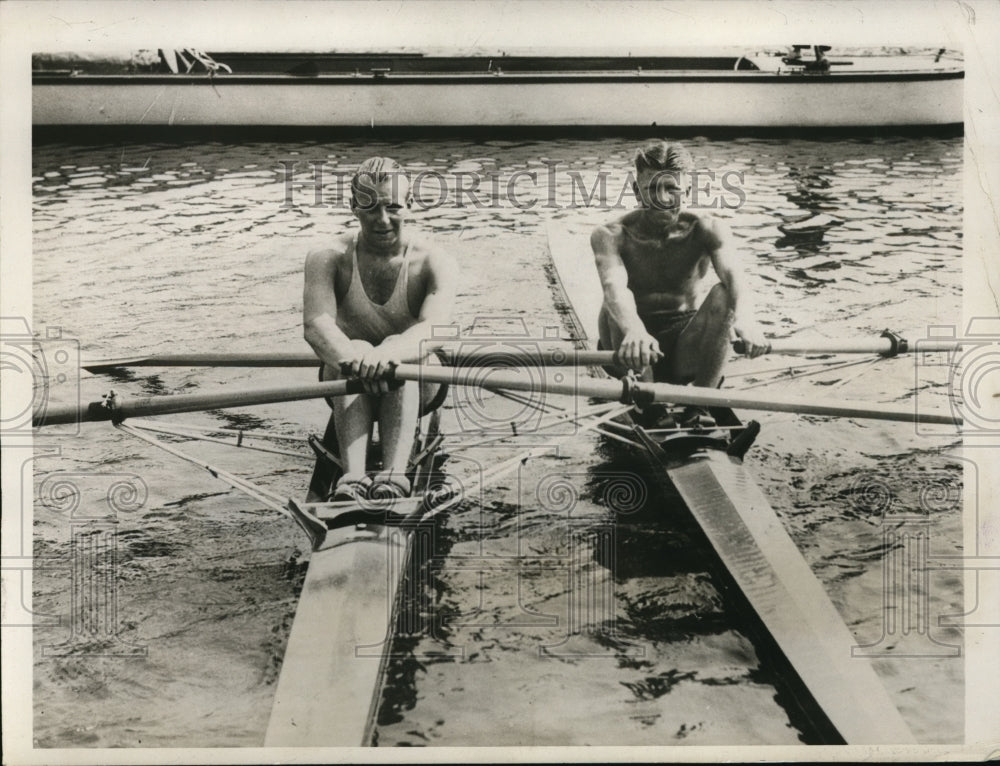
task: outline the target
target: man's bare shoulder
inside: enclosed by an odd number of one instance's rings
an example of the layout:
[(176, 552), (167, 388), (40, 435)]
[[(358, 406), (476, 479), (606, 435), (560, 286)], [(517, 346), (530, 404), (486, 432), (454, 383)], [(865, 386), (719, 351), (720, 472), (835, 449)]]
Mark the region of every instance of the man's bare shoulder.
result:
[(716, 250), (731, 236), (728, 224), (722, 219), (712, 214), (700, 213), (685, 211), (684, 217), (688, 217), (693, 225), (694, 234), (705, 248), (709, 250)]
[(409, 259), (418, 261), (425, 267), (435, 271), (446, 269), (453, 269), (457, 266), (454, 256), (450, 250), (434, 240), (421, 236), (411, 238), (409, 245)]
[(642, 210), (633, 210), (611, 221), (597, 227), (597, 230), (604, 230), (613, 236), (621, 235), (625, 230), (634, 226), (639, 220), (642, 214)]
[(591, 243), (592, 247), (604, 247), (608, 245), (620, 245), (626, 229), (632, 224), (635, 217), (634, 211), (621, 217), (609, 222), (596, 226), (591, 234)]
[(325, 243), (322, 247), (314, 248), (308, 251), (306, 261), (307, 265), (318, 267), (330, 267), (339, 264), (340, 260), (346, 257), (353, 235), (345, 234), (335, 238), (332, 242)]

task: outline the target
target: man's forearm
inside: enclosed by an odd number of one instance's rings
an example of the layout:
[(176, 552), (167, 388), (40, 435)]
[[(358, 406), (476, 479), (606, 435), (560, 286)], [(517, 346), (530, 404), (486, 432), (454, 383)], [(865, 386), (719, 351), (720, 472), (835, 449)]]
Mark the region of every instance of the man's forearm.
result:
[(605, 289), (605, 307), (611, 318), (621, 331), (625, 332), (645, 330), (645, 326), (639, 315), (634, 295), (631, 290), (626, 287), (613, 286)]
[(432, 344), (425, 343), (433, 336), (433, 323), (425, 319), (408, 328), (401, 333), (386, 337), (379, 346), (383, 351), (387, 351), (396, 355), (400, 361), (414, 361), (426, 357), (432, 348)]
[(737, 328), (747, 328), (755, 323), (755, 309), (751, 294), (739, 280), (732, 280), (727, 287), (727, 291), (729, 298), (729, 307), (733, 325)]
[(752, 298), (752, 294), (747, 290), (743, 280), (731, 277), (727, 286), (727, 291), (729, 295), (730, 309), (734, 317), (752, 319), (754, 314), (754, 308)]
[(350, 354), (351, 341), (337, 325), (335, 320), (327, 314), (323, 314), (305, 322), (304, 331), (304, 338), (321, 360), (329, 365), (336, 365)]

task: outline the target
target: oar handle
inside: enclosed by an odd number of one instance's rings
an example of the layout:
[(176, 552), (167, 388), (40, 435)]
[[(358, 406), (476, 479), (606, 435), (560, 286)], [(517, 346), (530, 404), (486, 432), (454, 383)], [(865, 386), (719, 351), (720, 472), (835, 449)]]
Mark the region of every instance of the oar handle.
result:
[[(394, 363), (385, 374), (377, 379), (381, 382), (384, 383), (389, 390), (394, 390), (400, 388), (405, 381), (395, 379), (393, 373)], [(339, 367), (340, 375), (344, 378), (350, 379), (363, 385), (362, 379), (353, 377), (352, 364), (349, 362), (340, 362)]]
[[(567, 346), (507, 347), (502, 345), (497, 348), (461, 349), (456, 350), (434, 349), (440, 353), (438, 357), (445, 366), (482, 368), (491, 367), (502, 369), (540, 369), (550, 367), (588, 367), (619, 365), (617, 352), (576, 349)], [(399, 363), (406, 365), (419, 365), (425, 368), (433, 368), (441, 366), (427, 363), (425, 358), (405, 357)], [(353, 373), (350, 362), (340, 362), (339, 367), (342, 376), (351, 377)], [(391, 372), (384, 377), (392, 379)]]

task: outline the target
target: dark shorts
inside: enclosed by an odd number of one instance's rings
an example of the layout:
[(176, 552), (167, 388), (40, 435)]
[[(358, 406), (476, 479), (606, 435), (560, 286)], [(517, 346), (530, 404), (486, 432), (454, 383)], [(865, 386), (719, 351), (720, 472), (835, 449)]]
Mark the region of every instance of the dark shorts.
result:
[(658, 381), (682, 382), (671, 380), (670, 366), (675, 353), (678, 340), (680, 335), (687, 327), (697, 313), (696, 309), (687, 311), (655, 313), (641, 318), (649, 333), (656, 338), (664, 357), (653, 366), (654, 379)]
[(649, 315), (641, 318), (648, 332), (656, 338), (659, 343), (661, 351), (667, 356), (672, 356), (674, 352), (680, 335), (698, 312), (695, 310), (675, 312), (665, 312)]
[[(661, 351), (664, 355), (663, 359), (653, 366), (654, 379), (658, 381), (671, 382), (670, 366), (680, 334), (684, 331), (698, 311), (689, 309), (689, 311), (661, 312), (644, 316), (640, 316), (648, 332), (658, 341)], [(609, 368), (605, 368), (611, 375), (616, 373)]]

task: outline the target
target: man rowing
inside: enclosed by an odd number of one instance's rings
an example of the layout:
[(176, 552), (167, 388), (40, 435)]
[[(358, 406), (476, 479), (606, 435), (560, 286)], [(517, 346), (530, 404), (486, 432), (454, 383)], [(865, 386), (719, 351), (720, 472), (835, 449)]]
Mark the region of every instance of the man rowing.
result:
[[(329, 246), (309, 253), (305, 264), (304, 337), (324, 364), (322, 376), (326, 381), (340, 376), (342, 365), (365, 383), (366, 393), (332, 398), (331, 403), (343, 473), (333, 492), (332, 500), (355, 500), (407, 496), (411, 489), (406, 469), (421, 404), (421, 387), (414, 382), (393, 387), (385, 380), (394, 364), (417, 361), (427, 354), (421, 343), (432, 335), (432, 325), (448, 324), (455, 295), (455, 261), (437, 248), (410, 235), (404, 225), (413, 202), (408, 177), (396, 160), (375, 156), (363, 162), (351, 181), (351, 207), (360, 229), (342, 235)], [(372, 480), (365, 469), (374, 422), (378, 421), (384, 467)]]
[[(618, 377), (634, 370), (644, 380), (711, 387), (719, 386), (730, 349), (731, 333), (743, 341), (747, 355), (756, 357), (767, 350), (757, 325), (739, 256), (726, 225), (720, 220), (685, 210), (685, 202), (691, 192), (692, 157), (682, 145), (653, 141), (636, 151), (634, 188), (639, 208), (608, 224), (596, 227), (590, 239), (604, 293), (599, 322), (601, 348), (617, 350), (618, 366), (612, 370)], [(714, 422), (705, 410), (690, 406), (681, 414), (679, 426), (708, 427)], [(699, 303), (698, 298), (706, 286), (710, 264), (719, 281)]]

